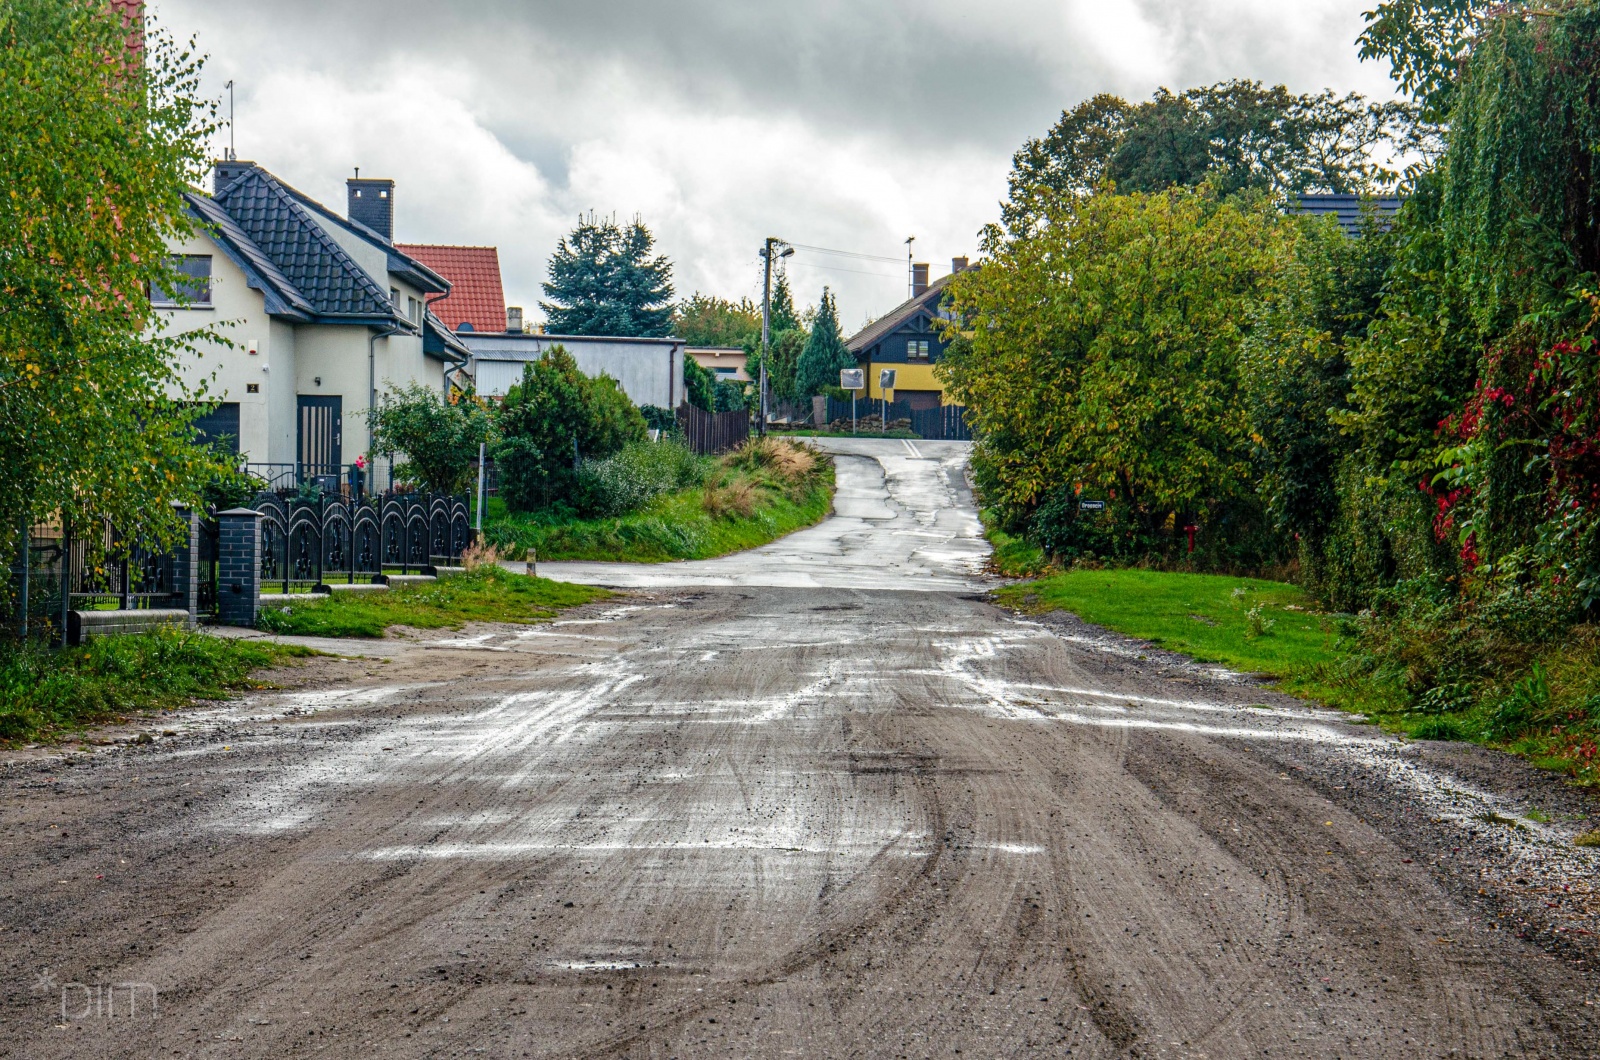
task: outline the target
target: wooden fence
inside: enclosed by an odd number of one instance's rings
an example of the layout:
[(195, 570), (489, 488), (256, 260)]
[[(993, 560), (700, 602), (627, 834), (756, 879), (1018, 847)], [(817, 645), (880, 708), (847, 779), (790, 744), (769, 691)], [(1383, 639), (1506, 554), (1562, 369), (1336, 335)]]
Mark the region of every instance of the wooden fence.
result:
[(686, 403), (677, 410), (677, 422), (684, 435), (685, 441), (694, 452), (704, 455), (718, 455), (739, 447), (748, 440), (750, 432), (750, 414), (745, 411), (710, 414)]

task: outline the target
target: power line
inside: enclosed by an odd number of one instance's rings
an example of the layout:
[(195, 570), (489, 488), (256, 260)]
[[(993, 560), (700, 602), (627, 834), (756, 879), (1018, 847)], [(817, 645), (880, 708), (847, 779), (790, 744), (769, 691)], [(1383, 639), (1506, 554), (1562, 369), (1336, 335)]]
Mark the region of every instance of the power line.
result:
[(797, 249), (821, 253), (831, 254), (892, 263), (897, 265), (902, 263), (905, 259), (898, 257), (890, 257), (866, 254), (857, 252), (799, 244), (790, 244)]
[(810, 269), (816, 271), (836, 272), (875, 277), (884, 279), (897, 280), (904, 278), (900, 275), (849, 269), (825, 263), (817, 263), (795, 262), (789, 267)]

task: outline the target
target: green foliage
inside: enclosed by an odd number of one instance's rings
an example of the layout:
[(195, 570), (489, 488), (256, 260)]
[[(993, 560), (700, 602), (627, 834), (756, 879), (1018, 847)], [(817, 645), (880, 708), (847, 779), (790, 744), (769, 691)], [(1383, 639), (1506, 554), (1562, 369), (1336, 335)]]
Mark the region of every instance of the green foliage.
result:
[(686, 355), (684, 361), (684, 382), (688, 402), (695, 407), (708, 412), (717, 411), (716, 382), (712, 374), (693, 358)]
[(255, 641), (230, 640), (191, 632), (164, 630), (143, 635), (95, 639), (86, 647), (50, 650), (39, 646), (0, 642), (0, 744), (15, 744), (110, 721), (141, 711), (182, 706), (196, 699), (218, 699), (237, 689), (260, 687), (249, 680), (252, 672), (311, 652)]
[(661, 494), (702, 486), (714, 462), (710, 458), (698, 456), (678, 440), (631, 442), (616, 454), (599, 460), (584, 460), (579, 472), (575, 507), (580, 515), (586, 517), (616, 517), (638, 510)]
[(1305, 224), (1282, 268), (1277, 271), (1255, 309), (1253, 324), (1241, 347), (1242, 394), (1251, 413), (1251, 430), (1260, 491), (1277, 530), (1300, 542), (1302, 552), (1319, 549), (1339, 516), (1338, 463), (1351, 450), (1331, 416), (1348, 408), (1351, 346), (1362, 341), (1378, 310), (1385, 280), (1394, 257), (1394, 236), (1371, 217), (1360, 238), (1350, 238), (1331, 218)]
[(436, 582), (401, 586), (382, 593), (345, 593), (324, 597), (312, 596), (284, 605), (263, 608), (258, 627), (271, 633), (304, 636), (380, 638), (390, 628), (401, 626), (420, 629), (459, 628), (467, 622), (531, 623), (552, 620), (564, 610), (610, 596), (604, 590), (529, 577), (489, 563), (460, 574), (447, 575)]
[(1388, 0), (1365, 14), (1367, 26), (1360, 39), (1362, 58), (1388, 62), (1399, 85), (1424, 104), (1426, 114), (1437, 119), (1449, 114), (1457, 71), (1469, 54), (1477, 21), (1484, 12), (1498, 5), (1482, 0)]
[(740, 347), (759, 340), (761, 325), (761, 307), (747, 297), (737, 302), (697, 292), (674, 309), (672, 334), (693, 347)]
[(746, 408), (747, 397), (745, 384), (732, 380), (718, 380), (713, 389), (714, 407), (712, 411), (719, 413), (738, 411)]
[(796, 362), (794, 391), (797, 398), (806, 399), (829, 387), (837, 387), (841, 369), (856, 368), (856, 360), (846, 347), (839, 328), (836, 304), (830, 291), (825, 288), (810, 334)]
[(521, 382), (510, 389), (497, 415), (501, 440), (495, 451), (501, 479), (501, 495), (514, 511), (528, 511), (572, 498), (576, 489), (578, 470), (582, 459), (602, 459), (620, 451), (627, 443), (645, 438), (645, 418), (610, 377), (588, 378), (564, 346), (551, 347), (539, 361), (526, 364)]
[(1223, 195), (1244, 191), (1291, 193), (1318, 191), (1350, 193), (1393, 183), (1397, 176), (1376, 163), (1374, 149), (1406, 141), (1415, 128), (1415, 109), (1400, 103), (1373, 103), (1356, 94), (1340, 96), (1330, 91), (1297, 97), (1282, 86), (1268, 88), (1257, 82), (1234, 80), (1177, 94), (1161, 88), (1150, 101), (1134, 105), (1112, 95), (1099, 94), (1066, 113), (1044, 138), (1030, 139), (1015, 156), (1002, 220), (1014, 236), (1041, 222), (1051, 203), (1063, 195), (1085, 195), (1108, 182), (1121, 192), (1153, 192), (1211, 182)]
[(226, 467), (215, 454), (193, 444), (201, 394), (185, 387), (176, 369), (194, 336), (160, 337), (161, 316), (152, 309), (147, 290), (179, 286), (166, 246), (192, 231), (182, 194), (203, 174), (215, 107), (200, 96), (200, 60), (147, 20), (140, 54), (128, 50), (129, 28), (104, 0), (5, 0), (0, 3), (0, 482), (0, 552), (12, 556), (19, 522), (61, 516), (78, 525), (107, 516), (132, 543), (169, 539), (179, 530), (170, 503), (198, 504), (205, 484)]
[(940, 370), (952, 397), (965, 405), (979, 439), (973, 463), (978, 485), (1008, 531), (1025, 527), (1035, 511), (1065, 488), (1112, 502), (1118, 553), (1176, 552), (1190, 521), (1201, 527), (1200, 542), (1224, 545), (1258, 536), (1248, 411), (1241, 399), (1238, 354), (1252, 304), (1290, 247), (1296, 227), (1267, 205), (1220, 201), (1208, 193), (1176, 191), (1152, 195), (1096, 195), (1056, 200), (1037, 232), (995, 245), (985, 268), (958, 277), (952, 285), (954, 306), (971, 330), (970, 339), (949, 349)]
[[(505, 513), (499, 502), (491, 502), (491, 521), (484, 527), (487, 540), (517, 556), (526, 548), (536, 548), (541, 560), (569, 560), (655, 562), (712, 558), (754, 548), (821, 521), (831, 512), (834, 476), (830, 462), (813, 460), (804, 466), (775, 466), (766, 460), (732, 453), (718, 461), (703, 486), (659, 495), (640, 509), (620, 517), (584, 519), (554, 509), (532, 514)], [(787, 445), (770, 439), (768, 446)]]
[(391, 391), (369, 417), (372, 451), (390, 456), (403, 453), (407, 461), (394, 469), (398, 477), (415, 481), (432, 492), (454, 494), (467, 490), (480, 444), (490, 440), (493, 424), (487, 408), (471, 396), (448, 401), (433, 389), (414, 382), (406, 387)]
[(667, 336), (673, 322), (671, 262), (663, 256), (651, 256), (655, 238), (639, 219), (626, 226), (592, 215), (581, 219), (571, 234), (561, 240), (549, 264), (549, 278), (542, 287), (550, 302), (540, 302), (552, 334), (649, 337)]

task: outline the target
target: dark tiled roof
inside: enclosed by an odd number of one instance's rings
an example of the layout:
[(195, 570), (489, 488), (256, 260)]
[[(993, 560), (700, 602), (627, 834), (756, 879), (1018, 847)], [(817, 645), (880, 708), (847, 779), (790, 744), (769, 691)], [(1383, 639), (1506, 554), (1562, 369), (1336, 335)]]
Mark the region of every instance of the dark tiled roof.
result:
[(264, 170), (255, 168), (237, 178), (220, 192), (214, 200), (304, 298), (319, 317), (401, 321), (387, 291), (380, 287), (313, 218), (297, 196)]
[(249, 286), (263, 291), (266, 299), (266, 311), (273, 316), (287, 316), (309, 320), (315, 315), (315, 308), (226, 212), (210, 198), (189, 192), (186, 196), (191, 213), (246, 274)]
[(1349, 194), (1314, 194), (1299, 196), (1292, 206), (1293, 212), (1313, 216), (1334, 216), (1346, 233), (1354, 237), (1362, 235), (1364, 209), (1372, 209), (1380, 226), (1386, 227), (1401, 207), (1403, 200), (1396, 197), (1383, 197), (1375, 198)]
[(430, 303), (433, 309), (451, 330), (458, 330), (464, 322), (479, 332), (503, 331), (507, 325), (502, 279), (497, 249), (492, 247), (397, 245), (396, 250), (420, 262), (447, 280), (450, 286), (450, 296)]
[(953, 274), (941, 278), (930, 284), (926, 291), (903, 303), (847, 341), (846, 345), (850, 352), (860, 354), (874, 345), (922, 312), (936, 313), (945, 288), (953, 278)]

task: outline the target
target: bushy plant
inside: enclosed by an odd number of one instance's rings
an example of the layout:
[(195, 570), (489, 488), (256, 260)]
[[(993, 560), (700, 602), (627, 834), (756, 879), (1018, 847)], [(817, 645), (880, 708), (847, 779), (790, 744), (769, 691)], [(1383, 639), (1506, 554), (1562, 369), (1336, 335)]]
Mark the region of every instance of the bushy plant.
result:
[(601, 460), (646, 437), (645, 419), (611, 377), (587, 378), (564, 345), (550, 348), (541, 360), (525, 365), (521, 382), (511, 388), (498, 413), (500, 440), (495, 452), (501, 483), (500, 495), (512, 511), (531, 511), (556, 503), (570, 503), (576, 493), (582, 460)]
[(368, 413), (372, 452), (392, 456), (402, 454), (406, 461), (393, 469), (397, 478), (414, 482), (432, 492), (454, 494), (467, 489), (480, 444), (489, 441), (493, 423), (485, 405), (471, 396), (458, 396), (449, 401), (431, 388), (412, 383), (388, 393), (381, 404)]
[(680, 442), (671, 439), (659, 442), (632, 442), (611, 457), (582, 463), (578, 477), (575, 508), (585, 517), (619, 516), (640, 509), (662, 494), (697, 487), (706, 480), (712, 460), (697, 455)]

